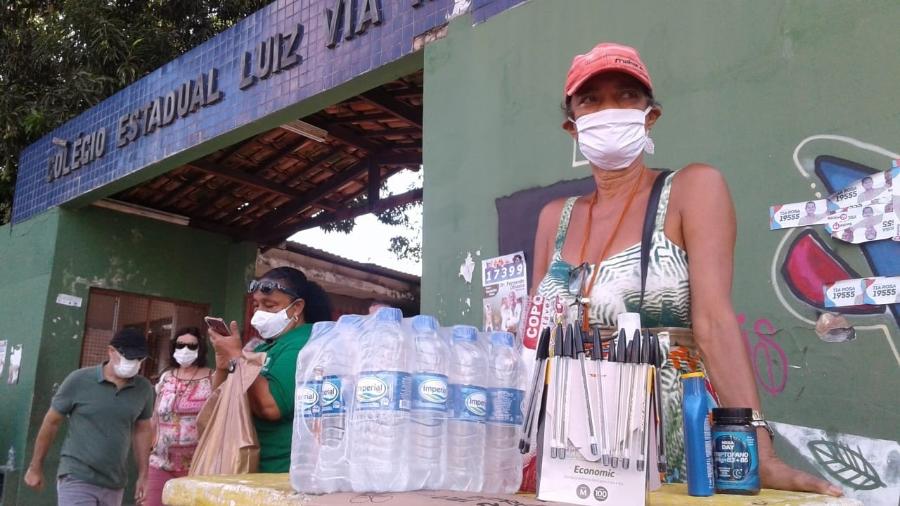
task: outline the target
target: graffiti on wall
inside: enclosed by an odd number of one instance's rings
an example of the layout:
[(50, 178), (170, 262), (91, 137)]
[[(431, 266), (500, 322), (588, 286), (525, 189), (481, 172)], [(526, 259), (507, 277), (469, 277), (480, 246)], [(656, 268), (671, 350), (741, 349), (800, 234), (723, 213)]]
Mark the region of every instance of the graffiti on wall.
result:
[[(738, 321), (758, 385), (771, 396), (777, 396), (784, 391), (789, 376), (788, 360), (785, 352), (779, 343), (773, 338), (777, 330), (774, 324), (766, 318), (759, 318), (754, 321), (751, 330), (747, 326), (747, 316), (742, 313), (737, 316)], [(752, 329), (753, 336), (749, 335)]]
[(896, 506), (900, 497), (900, 445), (895, 441), (871, 438), (841, 433), (831, 434), (819, 429), (777, 422), (770, 423), (779, 437), (786, 441), (828, 479), (841, 485), (846, 495), (861, 501), (866, 505), (881, 506)]
[[(823, 287), (837, 281), (868, 276), (897, 276), (900, 272), (900, 242), (885, 240), (868, 242), (843, 248), (853, 254), (861, 254), (865, 261), (865, 270), (860, 272), (850, 266), (850, 262), (832, 246), (837, 243), (823, 230), (813, 227), (786, 230), (772, 258), (771, 279), (774, 291), (782, 306), (795, 318), (807, 325), (816, 326), (815, 316), (827, 310), (846, 316), (858, 332), (865, 332), (880, 336), (900, 368), (900, 356), (896, 342), (897, 326), (900, 322), (900, 304), (876, 305), (862, 305), (826, 308)], [(853, 138), (835, 135), (816, 135), (805, 139), (796, 146), (793, 156), (794, 166), (805, 179), (810, 180), (812, 189), (821, 187), (826, 194), (831, 194), (862, 178), (880, 172), (889, 166), (891, 160), (900, 158), (900, 154)], [(873, 167), (850, 160), (804, 149), (812, 142), (823, 140), (842, 143), (885, 157), (884, 167)], [(815, 198), (822, 198), (822, 192), (815, 191)]]
[[(885, 240), (843, 246), (820, 227), (803, 227), (778, 232), (784, 234), (773, 255), (770, 276), (777, 299), (789, 314), (808, 328), (816, 327), (816, 317), (825, 312), (839, 313), (854, 329), (847, 339), (858, 333), (885, 343), (885, 353), (893, 355), (899, 368), (900, 362), (896, 341), (900, 319), (900, 304), (882, 305), (865, 304), (842, 307), (827, 307), (823, 287), (836, 281), (873, 276), (900, 276), (900, 242)], [(900, 446), (897, 442), (846, 434), (827, 433), (821, 429), (774, 422), (777, 432), (823, 476), (842, 487), (847, 495), (873, 505), (896, 505), (900, 496)], [(796, 146), (793, 157), (795, 169), (811, 184), (816, 200), (832, 194), (865, 177), (889, 168), (891, 160), (900, 158), (900, 154), (848, 137), (833, 135), (820, 135), (806, 138)], [(784, 355), (776, 355), (777, 360), (770, 360), (771, 350), (761, 358), (758, 350), (750, 347), (760, 388), (773, 396), (779, 394), (789, 371)], [(824, 146), (813, 141), (839, 142), (884, 157), (884, 166), (873, 167), (808, 148)], [(756, 320), (752, 329), (758, 340), (756, 346), (769, 345), (763, 338), (773, 335), (775, 329), (768, 320)], [(745, 340), (749, 333), (741, 319)], [(774, 364), (761, 370), (758, 364)], [(833, 342), (821, 335), (823, 341)]]

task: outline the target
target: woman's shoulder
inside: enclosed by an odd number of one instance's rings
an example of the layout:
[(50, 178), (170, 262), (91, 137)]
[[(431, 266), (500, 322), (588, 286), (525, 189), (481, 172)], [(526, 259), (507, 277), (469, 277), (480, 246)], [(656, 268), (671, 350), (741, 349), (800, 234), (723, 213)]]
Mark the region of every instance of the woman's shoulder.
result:
[(172, 376), (172, 369), (168, 368), (163, 371), (158, 378), (153, 388), (157, 395), (159, 395)]
[(538, 230), (555, 231), (562, 217), (563, 211), (570, 199), (575, 198), (582, 198), (580, 197), (560, 197), (550, 201), (544, 205), (540, 212), (538, 220)]
[(709, 164), (697, 162), (688, 165), (674, 172), (673, 183), (700, 191), (704, 189), (695, 186), (718, 181), (724, 181), (724, 177), (720, 170)]
[(709, 196), (718, 192), (728, 193), (727, 183), (721, 171), (712, 165), (703, 163), (692, 163), (674, 172), (672, 181), (671, 200), (678, 202), (683, 202), (687, 204), (694, 201), (694, 197), (702, 195)]

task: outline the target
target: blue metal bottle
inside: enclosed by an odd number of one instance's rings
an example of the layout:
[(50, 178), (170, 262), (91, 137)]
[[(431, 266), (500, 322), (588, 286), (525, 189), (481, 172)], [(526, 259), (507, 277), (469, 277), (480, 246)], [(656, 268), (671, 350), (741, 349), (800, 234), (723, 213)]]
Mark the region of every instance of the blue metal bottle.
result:
[(715, 490), (712, 455), (711, 431), (704, 372), (682, 374), (683, 398), (683, 420), (688, 491), (689, 495), (705, 497), (713, 495)]

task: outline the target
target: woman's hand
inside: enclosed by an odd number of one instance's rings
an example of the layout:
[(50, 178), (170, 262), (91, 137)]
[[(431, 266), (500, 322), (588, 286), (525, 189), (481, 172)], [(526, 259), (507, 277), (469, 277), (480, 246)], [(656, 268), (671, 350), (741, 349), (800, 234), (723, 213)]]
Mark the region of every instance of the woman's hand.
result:
[(208, 331), (210, 341), (215, 351), (216, 363), (217, 369), (222, 370), (228, 369), (230, 361), (241, 356), (242, 342), (237, 323), (233, 320), (230, 324), (231, 335), (227, 336), (222, 336), (210, 328)]
[(139, 505), (143, 504), (148, 497), (148, 483), (147, 476), (143, 475), (138, 477), (135, 488), (135, 503)]
[(767, 451), (760, 447), (760, 472), (761, 484), (763, 488), (809, 492), (817, 493), (837, 497), (843, 496), (843, 492), (841, 488), (826, 481), (802, 471), (790, 467), (779, 458), (770, 447)]

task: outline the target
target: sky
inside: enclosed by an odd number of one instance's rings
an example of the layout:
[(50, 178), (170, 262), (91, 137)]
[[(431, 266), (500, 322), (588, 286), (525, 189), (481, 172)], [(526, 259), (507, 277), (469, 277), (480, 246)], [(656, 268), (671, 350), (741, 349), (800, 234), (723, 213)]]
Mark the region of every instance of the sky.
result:
[[(416, 206), (410, 213), (410, 221), (415, 231), (402, 226), (391, 226), (380, 223), (374, 215), (369, 214), (358, 217), (353, 231), (348, 234), (340, 232), (325, 232), (319, 228), (302, 231), (290, 237), (289, 240), (360, 262), (370, 263), (407, 273), (421, 276), (421, 262), (397, 258), (395, 254), (389, 251), (391, 237), (402, 235), (412, 238), (417, 236), (421, 241), (422, 206)], [(382, 197), (391, 194), (399, 194), (422, 186), (422, 171), (415, 172), (404, 170), (387, 179), (387, 192), (382, 191)]]

